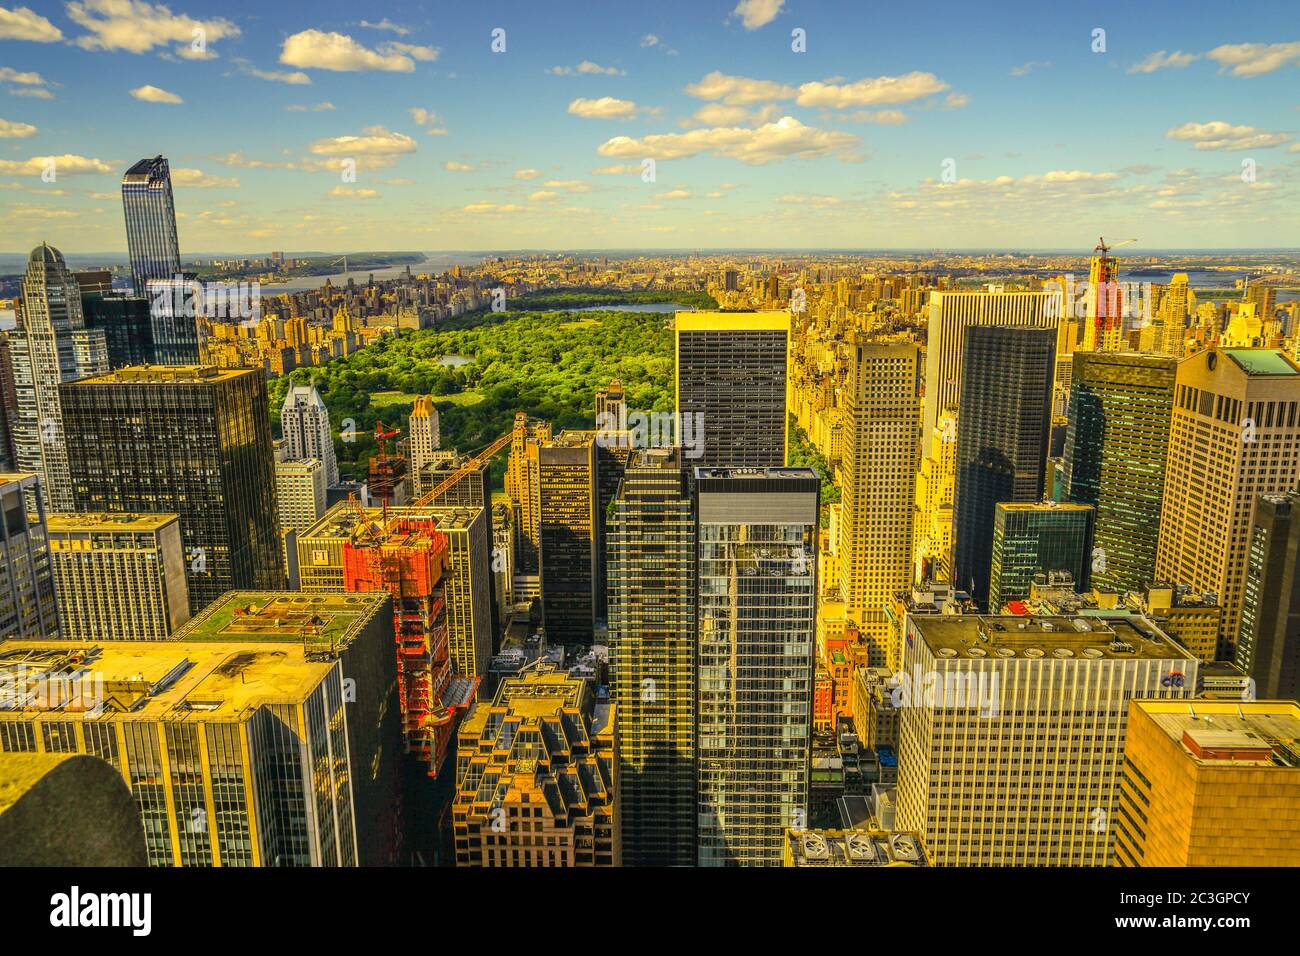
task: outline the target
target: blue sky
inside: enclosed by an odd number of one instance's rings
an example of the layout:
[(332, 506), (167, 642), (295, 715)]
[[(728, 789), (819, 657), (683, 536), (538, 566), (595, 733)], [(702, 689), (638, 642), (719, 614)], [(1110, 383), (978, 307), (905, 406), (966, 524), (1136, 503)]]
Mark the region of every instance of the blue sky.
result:
[[(45, 239), (70, 252), (122, 250), (124, 243), (118, 187), (122, 170), (142, 156), (164, 153), (174, 167), (182, 252), (296, 250), (695, 247), (1091, 248), (1098, 235), (1139, 239), (1146, 248), (1300, 246), (1300, 26), (1291, 3), (1213, 4), (878, 3), (799, 0), (666, 0), (654, 3), (296, 3), (112, 0), (16, 4), (0, 0), (0, 211), (8, 228), (6, 251), (21, 251)], [(492, 30), (504, 29), (505, 52), (492, 52)], [(794, 30), (804, 31), (805, 51), (792, 50)], [(654, 182), (642, 177), (646, 159), (654, 160)]]

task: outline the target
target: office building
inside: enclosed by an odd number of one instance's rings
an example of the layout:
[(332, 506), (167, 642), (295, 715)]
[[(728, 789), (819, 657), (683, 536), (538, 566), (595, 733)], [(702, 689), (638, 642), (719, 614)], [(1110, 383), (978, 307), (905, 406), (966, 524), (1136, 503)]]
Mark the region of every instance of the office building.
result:
[(941, 413), (931, 438), (931, 453), (921, 459), (915, 481), (916, 489), (913, 515), (912, 582), (917, 583), (930, 580), (951, 581), (954, 572), (952, 557), (954, 523), (953, 498), (955, 479), (957, 422), (955, 412), (949, 410)]
[(955, 585), (967, 589), (977, 604), (988, 606), (993, 531), (996, 505), (1001, 502), (1039, 502), (1043, 496), (1049, 433), (1055, 333), (1048, 329), (974, 325), (966, 330), (954, 490), (955, 537), (954, 542)]
[(122, 197), (125, 220), (128, 252), (136, 296), (145, 296), (148, 281), (155, 279), (170, 280), (180, 274), (180, 258), (171, 180), (168, 162), (162, 155), (149, 159), (142, 159), (127, 170), (122, 179)]
[(409, 469), (413, 498), (419, 498), (433, 486), (425, 484), (425, 466), (432, 460), (434, 452), (440, 448), (440, 418), (431, 396), (416, 396), (408, 422)]
[(540, 422), (529, 422), (525, 414), (521, 412), (516, 414), (504, 485), (506, 496), (510, 501), (515, 541), (516, 574), (537, 578), (540, 572), (540, 447), (553, 438), (550, 423)]
[(1114, 865), (1124, 867), (1300, 867), (1300, 706), (1294, 700), (1196, 700), (1192, 701), (1132, 700), (1114, 828)]
[(314, 385), (296, 386), (288, 388), (281, 410), (281, 428), (284, 445), (284, 459), (289, 460), (315, 458), (322, 461), (327, 488), (339, 485), (339, 476), (328, 410)]
[(1143, 617), (1116, 618), (917, 615), (909, 618), (903, 670), (891, 694), (901, 714), (896, 827), (921, 834), (932, 861), (938, 866), (1104, 866), (1110, 863), (1111, 831), (1131, 698), (1185, 698), (1196, 688), (1198, 662)]
[(80, 292), (59, 251), (43, 243), (30, 253), (23, 281), (23, 322), (9, 334), (18, 415), (11, 423), (17, 470), (41, 475), (39, 489), (49, 510), (72, 510), (67, 441), (70, 428), (61, 406), (60, 384), (108, 370), (107, 347), (103, 331), (85, 327)]
[(611, 693), (617, 708), (623, 863), (633, 866), (694, 866), (696, 861), (695, 726), (695, 534), (693, 504), (678, 448), (633, 450), (608, 520), (609, 617), (608, 630)]
[(1124, 352), (1100, 353), (1076, 352), (1073, 357), (1071, 403), (1065, 451), (1064, 496), (1066, 500), (1096, 507), (1092, 584), (1099, 588), (1126, 592), (1139, 590), (1153, 581), (1177, 363), (1172, 356)]
[(12, 348), (8, 335), (0, 331), (0, 472), (12, 472), (16, 469), (13, 427), (17, 419), (17, 399), (12, 358)]
[(1265, 700), (1300, 700), (1300, 522), (1300, 495), (1293, 491), (1285, 494), (1266, 494), (1259, 497), (1249, 541), (1240, 633), (1235, 652), (1236, 664), (1254, 681), (1255, 697)]
[(179, 518), (174, 513), (50, 513), (46, 522), (52, 568), (60, 616), (60, 638), (67, 640), (164, 640), (191, 618)]
[(285, 582), (276, 505), (274, 465), (264, 373), (259, 370), (219, 369), (203, 366), (135, 366), (61, 386), (75, 509), (81, 511), (179, 514), (192, 614), (230, 589), (279, 590)]
[(679, 445), (697, 447), (701, 454), (690, 462), (695, 467), (781, 467), (786, 463), (787, 427), (786, 396), (790, 317), (785, 311), (761, 312), (678, 312), (675, 321), (676, 345), (676, 408), (678, 415)]
[(1300, 475), (1300, 368), (1281, 351), (1270, 349), (1208, 349), (1184, 359), (1178, 367), (1155, 571), (1156, 579), (1188, 585), (1195, 591), (1214, 593), (1224, 610), (1219, 638), (1219, 659), (1231, 659), (1240, 628), (1253, 514), (1260, 494), (1284, 494), (1296, 488)]
[[(46, 529), (46, 513), (38, 490), (39, 476), (29, 473), (0, 473), (0, 640), (17, 637), (30, 638), (55, 638), (59, 636), (58, 608)], [(35, 502), (35, 510), (29, 513), (27, 504)]]
[(538, 448), (539, 524), (541, 562), (541, 592), (548, 639), (553, 643), (571, 645), (591, 644), (593, 638), (596, 612), (597, 554), (601, 545), (597, 515), (597, 462), (594, 432), (567, 430)]
[(617, 772), (618, 752), (616, 705), (597, 698), (591, 682), (560, 672), (538, 670), (504, 679), (492, 703), (478, 702), (462, 724), (458, 744), (455, 793), (452, 806), (456, 866), (494, 867), (608, 867), (621, 865)]
[(296, 541), (298, 533), (312, 526), (325, 513), (327, 497), (323, 463), (318, 458), (283, 460), (274, 462), (277, 508), (281, 537), (283, 561), (288, 577), (290, 589), (297, 590), (300, 586)]
[(110, 288), (88, 289), (81, 281), (85, 273), (74, 273), (80, 289), (82, 310), (86, 327), (104, 332), (109, 370), (133, 365), (152, 364), (156, 363), (149, 298), (114, 292)]
[(1092, 505), (1050, 502), (1036, 504), (999, 502), (995, 507), (988, 607), (992, 613), (1001, 613), (1009, 602), (1020, 601), (1029, 596), (1031, 584), (1036, 574), (1067, 571), (1082, 591), (1088, 588), (1094, 513)]
[(887, 630), (886, 607), (894, 594), (912, 583), (912, 528), (915, 478), (919, 459), (918, 403), (920, 396), (921, 350), (914, 344), (876, 344), (859, 335), (849, 342), (849, 366), (844, 405), (845, 425), (844, 457), (839, 474), (842, 482), (838, 550), (840, 564), (839, 585), (845, 601), (845, 615), (873, 640), (883, 644)]
[(810, 468), (696, 468), (694, 472), (697, 552), (697, 687), (696, 718), (698, 807), (697, 860), (700, 866), (781, 865), (785, 829), (807, 826), (816, 625), (816, 545), (819, 523), (819, 477)]

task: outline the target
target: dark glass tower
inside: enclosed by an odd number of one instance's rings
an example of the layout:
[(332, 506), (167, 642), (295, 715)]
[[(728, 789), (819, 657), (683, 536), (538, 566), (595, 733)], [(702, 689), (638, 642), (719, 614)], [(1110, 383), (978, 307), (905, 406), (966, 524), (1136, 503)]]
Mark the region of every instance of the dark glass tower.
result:
[(990, 613), (1000, 613), (1006, 603), (1027, 598), (1035, 574), (1069, 571), (1077, 591), (1088, 589), (1094, 508), (1082, 504), (1047, 502), (1042, 503), (1000, 503), (996, 505), (992, 547), (989, 607)]
[(1037, 502), (1042, 498), (1049, 439), (1056, 334), (1055, 330), (996, 326), (972, 326), (966, 330), (954, 488), (954, 561), (958, 586), (967, 588), (981, 606), (988, 605), (995, 506), (1001, 502)]
[(180, 273), (180, 259), (169, 165), (163, 156), (141, 159), (125, 173), (122, 183), (122, 191), (128, 251), (136, 295), (146, 295), (146, 283), (152, 279), (172, 279)]
[(695, 612), (694, 597), (695, 535), (693, 507), (678, 449), (660, 448), (633, 451), (608, 517), (609, 640), (612, 690), (618, 722), (623, 856), (625, 864), (636, 866), (694, 866), (696, 862), (695, 710)]
[(1236, 664), (1255, 681), (1255, 698), (1262, 700), (1294, 700), (1300, 697), (1300, 493), (1264, 494), (1258, 500), (1249, 544), (1240, 635), (1236, 647)]
[(285, 587), (276, 507), (274, 465), (265, 380), (261, 370), (222, 370), (206, 367), (139, 366), (61, 386), (75, 506), (78, 510), (120, 512), (171, 512), (179, 514), (192, 612), (196, 614), (218, 596), (230, 589), (274, 590)]
[(1138, 591), (1153, 581), (1177, 362), (1172, 356), (1155, 354), (1078, 352), (1074, 353), (1069, 420), (1064, 457), (1065, 466), (1064, 497), (1068, 501), (1096, 506), (1096, 519), (1091, 581), (1094, 586), (1123, 593)]

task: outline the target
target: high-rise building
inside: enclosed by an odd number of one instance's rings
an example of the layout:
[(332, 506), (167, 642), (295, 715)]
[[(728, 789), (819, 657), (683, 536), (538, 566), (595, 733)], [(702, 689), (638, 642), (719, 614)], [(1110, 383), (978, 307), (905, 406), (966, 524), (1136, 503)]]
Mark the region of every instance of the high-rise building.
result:
[(544, 422), (530, 423), (523, 412), (516, 414), (504, 486), (506, 496), (510, 499), (515, 533), (516, 570), (520, 575), (537, 576), (540, 571), (541, 538), (540, 533), (540, 447), (551, 440), (552, 432), (550, 424)]
[(697, 564), (696, 726), (698, 803), (697, 860), (701, 866), (781, 865), (785, 828), (807, 826), (809, 797), (816, 623), (816, 544), (819, 526), (819, 477), (811, 468), (737, 468), (695, 468)]
[(172, 279), (180, 274), (180, 257), (172, 189), (168, 162), (162, 155), (144, 159), (131, 166), (123, 176), (122, 193), (128, 252), (136, 295), (145, 296), (147, 282), (152, 279)]
[(1131, 702), (1114, 828), (1114, 865), (1125, 867), (1222, 867), (1239, 866), (1300, 867), (1300, 706), (1294, 700), (1197, 700), (1193, 701), (1135, 700)]
[(63, 642), (11, 641), (0, 644), (0, 675), (22, 705), (0, 710), (0, 752), (87, 752), (112, 764), (130, 786), (144, 824), (151, 866), (353, 866), (394, 861), (377, 858), (375, 846), (397, 827), (395, 808), (385, 778), (392, 764), (382, 756), (399, 745), (395, 723), (385, 739), (382, 724), (357, 719), (360, 709), (372, 715), (383, 708), (383, 685), (378, 672), (352, 678), (375, 702), (350, 702), (345, 677), (354, 677), (331, 649), (354, 640), (377, 645), (392, 633), (385, 595), (364, 595), (341, 615), (312, 608), (298, 612), (289, 627), (274, 619), (263, 622), (268, 636), (258, 635), (255, 621), (244, 626), (233, 608), (224, 615), (241, 634), (229, 641), (200, 632), (188, 640)]
[[(926, 384), (922, 430), (924, 456), (931, 456), (940, 414), (951, 409), (960, 417), (960, 404), (965, 368), (965, 338), (969, 328), (981, 326), (1005, 326), (1056, 330), (1061, 320), (1061, 310), (1053, 307), (1053, 292), (956, 291), (931, 291), (929, 306), (925, 380)], [(949, 433), (940, 431), (940, 440)]]
[(1283, 494), (1296, 488), (1300, 472), (1300, 368), (1281, 351), (1270, 349), (1208, 349), (1184, 359), (1178, 366), (1155, 571), (1156, 579), (1188, 585), (1196, 591), (1213, 593), (1224, 608), (1219, 641), (1219, 659), (1229, 659), (1240, 628), (1252, 518), (1260, 494)]
[(606, 867), (622, 865), (619, 830), (617, 705), (598, 699), (590, 682), (558, 671), (532, 672), (506, 678), (501, 684), (492, 703), (479, 702), (463, 722), (458, 741), (456, 784), (452, 815), (457, 866), (498, 867)]
[(919, 458), (917, 408), (920, 395), (920, 350), (915, 344), (881, 344), (857, 335), (849, 344), (849, 365), (844, 404), (845, 427), (838, 551), (840, 566), (839, 585), (844, 598), (847, 619), (856, 624), (866, 640), (883, 648), (888, 627), (885, 609), (894, 594), (912, 583), (912, 527), (915, 477)]
[(953, 501), (956, 460), (956, 415), (952, 410), (941, 413), (931, 438), (931, 453), (921, 459), (915, 479), (916, 489), (913, 511), (912, 580), (917, 583), (928, 581), (953, 581), (952, 555), (954, 524)]
[(633, 451), (608, 521), (610, 674), (613, 700), (617, 707), (624, 863), (635, 866), (692, 866), (696, 864), (695, 719), (695, 531), (692, 501), (679, 449), (659, 448)]
[(1263, 494), (1257, 503), (1248, 548), (1240, 632), (1235, 651), (1236, 664), (1254, 681), (1256, 698), (1268, 700), (1300, 700), (1300, 494), (1293, 491), (1285, 494)]
[(331, 488), (339, 485), (339, 476), (328, 410), (314, 385), (290, 386), (286, 394), (281, 410), (281, 427), (284, 444), (284, 459), (289, 460), (316, 458), (323, 462), (326, 485)]
[(595, 625), (597, 569), (597, 550), (600, 545), (597, 515), (597, 462), (594, 432), (567, 430), (539, 447), (539, 528), (541, 547), (541, 590), (547, 637), (552, 643), (578, 645), (591, 644)]
[(60, 384), (108, 370), (107, 347), (103, 331), (85, 327), (80, 292), (59, 251), (43, 243), (30, 254), (23, 282), (23, 315), (21, 325), (10, 333), (18, 417), (12, 423), (17, 469), (41, 475), (40, 491), (51, 510), (71, 510), (73, 506), (68, 467), (68, 426), (61, 407)]
[(349, 539), (342, 544), (344, 587), (348, 592), (385, 591), (392, 594), (398, 682), (407, 750), (431, 778), (443, 771), (457, 723), (478, 687), (475, 676), (453, 678), (448, 643), (447, 583), (450, 577), (448, 536), (438, 530), (434, 517), (383, 514), (376, 520), (357, 514)]
[(1068, 571), (1081, 592), (1088, 587), (1094, 512), (1092, 505), (1050, 502), (1040, 503), (999, 502), (995, 507), (988, 606), (991, 613), (1001, 613), (1009, 602), (1020, 601), (1029, 596), (1035, 574)]
[(1111, 829), (1131, 698), (1184, 698), (1196, 691), (1198, 662), (1143, 617), (1122, 618), (909, 615), (903, 666), (890, 693), (901, 718), (896, 827), (921, 833), (932, 860), (939, 866), (1104, 866), (1110, 863)]
[(88, 289), (82, 282), (83, 273), (74, 273), (80, 288), (82, 309), (85, 325), (89, 328), (102, 330), (105, 337), (109, 370), (132, 365), (152, 364), (156, 361), (149, 298), (113, 292), (110, 288)]
[(426, 484), (425, 467), (433, 458), (433, 453), (440, 448), (440, 418), (431, 396), (417, 396), (408, 420), (409, 466), (413, 497), (418, 498), (433, 486)]
[(700, 467), (781, 467), (786, 463), (787, 437), (787, 373), (790, 321), (787, 311), (760, 312), (679, 312), (676, 316), (676, 405), (680, 445), (700, 448), (700, 455), (691, 462)]
[(989, 595), (993, 524), (998, 502), (1038, 502), (1043, 496), (1049, 437), (1055, 332), (1049, 329), (996, 326), (971, 326), (966, 331), (954, 485), (955, 540), (954, 545), (955, 585), (968, 590), (975, 601), (986, 607)]
[(1171, 356), (1128, 352), (1074, 353), (1069, 425), (1064, 456), (1065, 465), (1064, 496), (1068, 501), (1096, 506), (1092, 579), (1094, 587), (1122, 592), (1137, 591), (1153, 581), (1177, 362)]
[(137, 366), (63, 385), (61, 391), (76, 511), (174, 513), (179, 515), (192, 613), (196, 613), (227, 590), (241, 588), (276, 590), (285, 587), (276, 503), (274, 467), (265, 378), (261, 370), (212, 368), (203, 366)]
[(179, 519), (174, 513), (50, 513), (46, 525), (60, 618), (60, 638), (67, 640), (164, 640), (190, 619), (190, 608)]
[(1190, 319), (1196, 313), (1196, 297), (1194, 291), (1190, 289), (1187, 273), (1178, 273), (1173, 275), (1161, 301), (1160, 308), (1162, 323), (1162, 333), (1160, 351), (1180, 360), (1185, 354), (1185, 343), (1189, 330)]
[(315, 458), (297, 460), (281, 460), (274, 463), (276, 487), (277, 511), (281, 536), (283, 560), (288, 575), (290, 589), (296, 590), (300, 585), (296, 543), (297, 534), (312, 526), (325, 512), (327, 504), (327, 492), (322, 461)]
[[(392, 518), (432, 521), (446, 540), (449, 565), (443, 593), (446, 605), (448, 653), (454, 673), (469, 677), (485, 675), (493, 651), (491, 565), (491, 538), (487, 515), (481, 508), (440, 504), (389, 507), (387, 513)], [(333, 506), (318, 522), (298, 535), (297, 546), (302, 591), (316, 593), (345, 591), (343, 546), (351, 540), (360, 520), (382, 522), (385, 513), (378, 506), (359, 510), (345, 502)]]
[[(0, 640), (17, 637), (30, 638), (57, 638), (59, 634), (58, 610), (46, 528), (46, 513), (39, 492), (40, 477), (31, 473), (0, 473)], [(28, 503), (35, 503), (35, 511), (28, 512)]]
[(7, 334), (0, 331), (0, 472), (13, 472), (16, 467), (13, 426), (17, 419), (17, 397), (14, 378), (11, 343)]

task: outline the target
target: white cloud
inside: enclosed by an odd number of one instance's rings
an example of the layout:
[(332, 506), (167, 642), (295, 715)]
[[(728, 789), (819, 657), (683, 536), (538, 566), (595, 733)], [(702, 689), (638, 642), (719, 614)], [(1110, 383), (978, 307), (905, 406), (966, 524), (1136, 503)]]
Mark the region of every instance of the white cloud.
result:
[(279, 62), (292, 66), (341, 72), (368, 71), (413, 72), (414, 60), (392, 45), (375, 50), (366, 47), (345, 34), (309, 29), (287, 37), (284, 41)]
[(563, 66), (556, 66), (545, 69), (547, 73), (563, 76), (584, 74), (589, 75), (625, 75), (625, 71), (615, 67), (606, 67), (589, 60), (585, 60), (573, 67)]
[(592, 170), (592, 175), (614, 175), (637, 174), (642, 173), (642, 167), (637, 164), (612, 164), (599, 167)]
[(596, 150), (600, 156), (618, 159), (636, 158), (677, 159), (708, 153), (735, 159), (753, 166), (794, 157), (807, 158), (836, 155), (845, 160), (856, 159), (853, 149), (858, 145), (858, 138), (850, 134), (809, 127), (791, 116), (755, 128), (723, 127), (701, 129), (679, 134), (655, 134), (638, 139), (625, 136), (613, 137)]
[(285, 106), (285, 111), (296, 112), (322, 112), (335, 110), (334, 103), (327, 101), (323, 101), (310, 106), (303, 104), (290, 104)]
[(528, 197), (530, 201), (550, 201), (558, 199), (559, 195), (557, 192), (549, 190), (542, 190), (531, 193)]
[(690, 84), (684, 89), (687, 94), (699, 99), (719, 100), (728, 105), (745, 106), (767, 101), (789, 99), (796, 95), (793, 87), (771, 81), (728, 75), (713, 70), (697, 83)]
[(444, 163), (444, 169), (453, 172), (473, 172), (474, 166), (454, 161), (448, 161)]
[(595, 99), (577, 98), (570, 102), (568, 106), (569, 113), (587, 118), (609, 119), (622, 118), (627, 118), (635, 115), (637, 108), (634, 102), (606, 96)]
[(1030, 60), (1023, 64), (1012, 68), (1009, 75), (1016, 77), (1025, 76), (1035, 69), (1051, 67), (1052, 63), (1047, 61), (1040, 61)]
[(130, 90), (131, 96), (141, 101), (159, 104), (183, 104), (183, 99), (178, 95), (152, 85), (144, 85)]
[(10, 82), (22, 85), (44, 86), (48, 82), (37, 72), (20, 72), (8, 67), (0, 67), (0, 82)]
[(667, 192), (656, 194), (655, 198), (659, 200), (681, 200), (693, 198), (693, 195), (689, 189), (679, 187)]
[(1221, 72), (1226, 71), (1236, 76), (1251, 77), (1269, 73), (1288, 65), (1300, 65), (1300, 41), (1269, 44), (1249, 43), (1220, 45), (1205, 55), (1220, 64)]
[(358, 199), (367, 199), (378, 198), (381, 194), (376, 190), (368, 188), (350, 187), (341, 185), (337, 185), (327, 194), (331, 197), (335, 198)]
[(30, 124), (0, 119), (0, 139), (17, 139), (26, 138), (36, 134), (39, 130), (35, 126)]
[(640, 44), (641, 48), (646, 48), (658, 46), (661, 42), (659, 37), (654, 34), (647, 34), (641, 39)]
[(858, 111), (846, 115), (845, 118), (853, 121), (883, 125), (900, 125), (907, 122), (907, 115), (899, 110), (881, 110), (877, 111)]
[(319, 140), (308, 147), (310, 152), (320, 156), (379, 155), (394, 155), (412, 153), (416, 151), (416, 143), (411, 137), (399, 132), (392, 132), (381, 126), (366, 127), (360, 136), (346, 135)]
[(513, 175), (515, 179), (527, 181), (535, 179), (541, 175), (540, 171), (532, 168), (523, 168), (515, 171)]
[[(176, 43), (175, 54), (188, 59), (205, 59), (214, 56), (208, 48), (212, 43), (241, 35), (236, 24), (222, 18), (203, 20), (180, 14), (173, 14), (167, 6), (140, 0), (75, 0), (66, 4), (67, 16), (89, 32), (75, 39), (76, 45), (87, 50), (122, 50), (138, 54), (151, 51), (156, 47)], [(201, 50), (195, 50), (194, 45), (199, 37), (204, 42)]]
[(28, 97), (44, 99), (53, 99), (54, 95), (50, 90), (39, 87), (23, 87), (21, 88), (11, 88), (7, 90), (10, 95), (22, 97)]
[(591, 185), (580, 180), (547, 180), (543, 185), (549, 189), (559, 189), (577, 193), (583, 193), (591, 191)]
[(1270, 148), (1290, 141), (1290, 136), (1283, 133), (1274, 133), (1244, 125), (1233, 125), (1219, 120), (1203, 123), (1189, 122), (1166, 131), (1166, 138), (1194, 142), (1195, 149), (1204, 151), (1217, 150), (1234, 151), (1248, 149)]
[(398, 53), (405, 54), (418, 61), (427, 62), (436, 61), (441, 53), (439, 48), (423, 45), (418, 45), (401, 42), (390, 42), (382, 45), (378, 48), (385, 54)]
[(968, 94), (957, 92), (952, 92), (947, 95), (944, 100), (944, 109), (951, 110), (963, 108), (969, 104), (971, 99)]
[(194, 188), (234, 188), (240, 185), (239, 180), (234, 178), (211, 175), (197, 169), (187, 168), (172, 168), (170, 172), (174, 184)]
[(299, 71), (272, 71), (255, 68), (250, 65), (246, 67), (246, 72), (251, 76), (268, 81), (285, 83), (291, 85), (310, 85), (312, 81), (306, 73)]
[(916, 71), (900, 76), (883, 76), (845, 84), (814, 82), (801, 85), (796, 101), (800, 106), (815, 107), (843, 108), (863, 106), (904, 104), (948, 90), (949, 85), (931, 73)]
[(1199, 58), (1199, 54), (1185, 53), (1181, 51), (1168, 52), (1163, 49), (1152, 53), (1128, 69), (1128, 74), (1149, 74), (1165, 68), (1184, 68)]
[(732, 12), (732, 16), (740, 18), (745, 30), (756, 30), (772, 22), (782, 9), (785, 0), (741, 0)]
[(46, 18), (25, 7), (17, 7), (11, 10), (0, 7), (0, 39), (11, 39), (35, 42), (54, 42), (62, 39), (63, 33)]
[(770, 104), (753, 111), (741, 106), (733, 106), (722, 103), (709, 103), (696, 110), (691, 119), (682, 121), (682, 125), (689, 126), (693, 123), (697, 125), (712, 126), (759, 125), (777, 118), (781, 108), (775, 104)]
[(65, 154), (57, 156), (36, 156), (24, 161), (0, 160), (0, 174), (13, 175), (28, 175), (39, 176), (52, 164), (58, 175), (101, 174), (113, 172), (113, 167), (96, 158), (90, 158), (72, 154)]
[(408, 111), (416, 124), (426, 129), (428, 135), (447, 135), (448, 132), (435, 112), (421, 107), (414, 107)]
[(392, 32), (400, 36), (404, 36), (409, 34), (410, 30), (403, 26), (394, 23), (385, 17), (378, 22), (370, 22), (363, 19), (359, 24), (361, 27), (375, 30)]
[(464, 211), (476, 213), (483, 212), (510, 213), (522, 211), (525, 208), (515, 204), (501, 204), (489, 202), (481, 202), (470, 204), (463, 207)]

